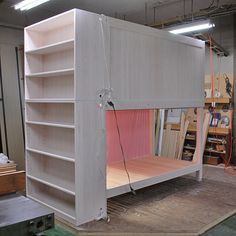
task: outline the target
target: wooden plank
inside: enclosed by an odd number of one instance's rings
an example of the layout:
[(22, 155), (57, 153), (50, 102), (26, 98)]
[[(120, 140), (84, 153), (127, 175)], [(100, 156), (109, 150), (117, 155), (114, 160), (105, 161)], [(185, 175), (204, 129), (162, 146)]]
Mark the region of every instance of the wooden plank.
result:
[(209, 104), (213, 102), (220, 104), (228, 104), (232, 101), (231, 100), (230, 98), (205, 98), (205, 103)]
[(16, 172), (4, 174), (0, 174), (0, 195), (21, 191), (25, 191), (25, 171), (16, 171)]
[[(230, 129), (229, 128), (213, 127), (209, 127), (209, 134), (215, 134), (224, 135), (228, 135), (230, 131)], [(188, 131), (192, 132), (196, 132), (196, 125), (194, 124), (189, 124)], [(180, 130), (180, 125), (178, 124), (172, 124), (171, 129), (174, 130)]]
[(184, 124), (184, 128), (183, 128), (182, 132), (180, 132), (179, 146), (179, 150), (178, 154), (177, 159), (180, 160), (182, 159), (182, 155), (184, 144), (185, 138), (187, 131), (189, 123), (189, 122), (187, 119)]
[[(211, 114), (210, 113), (206, 113), (204, 119), (202, 130), (202, 138), (201, 142), (202, 140), (201, 146), (202, 144), (200, 156), (203, 156), (206, 143), (208, 134), (209, 127), (209, 123), (211, 118)], [(193, 157), (193, 161), (196, 161), (197, 159), (197, 150), (195, 150)]]
[(166, 128), (163, 132), (163, 136), (162, 147), (161, 155), (163, 156), (170, 157), (168, 156), (169, 144), (170, 134), (171, 128), (171, 124), (167, 124)]
[(168, 152), (168, 157), (173, 158), (171, 159), (175, 159), (175, 155), (177, 147), (177, 143), (179, 136), (179, 132), (177, 131), (171, 130), (170, 133), (169, 147), (167, 148), (169, 149)]

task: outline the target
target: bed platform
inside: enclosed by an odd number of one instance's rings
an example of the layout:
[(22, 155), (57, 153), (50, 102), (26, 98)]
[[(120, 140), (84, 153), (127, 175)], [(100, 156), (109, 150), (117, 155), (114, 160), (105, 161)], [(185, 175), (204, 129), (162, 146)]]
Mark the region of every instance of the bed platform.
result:
[[(132, 188), (137, 189), (135, 190), (155, 184), (193, 172), (199, 170), (199, 164), (187, 161), (181, 160), (173, 160), (166, 157), (151, 156), (149, 157), (139, 158), (132, 160), (126, 161), (127, 169), (130, 177), (131, 183)], [(126, 172), (124, 168), (124, 164), (122, 160), (121, 162), (110, 164), (107, 167), (107, 196), (108, 198), (122, 194), (130, 191), (129, 183)]]
[[(201, 181), (202, 167), (202, 147), (201, 143), (204, 100), (204, 65), (205, 47), (204, 42), (191, 38), (175, 35), (145, 26), (100, 15), (77, 9), (73, 9), (25, 28), (25, 88), (26, 174), (27, 196), (51, 208), (56, 215), (73, 224), (78, 225), (91, 221), (107, 217), (107, 198), (115, 196), (130, 191), (117, 140), (117, 132), (115, 128), (113, 108), (107, 102), (112, 101), (116, 110), (121, 133), (121, 140), (124, 146), (128, 169), (131, 179), (131, 185), (135, 190), (186, 174), (196, 172)], [(153, 119), (151, 110), (157, 109), (184, 108), (197, 108), (198, 117), (196, 154), (193, 162), (174, 160), (163, 157), (154, 157), (153, 136)], [(108, 112), (111, 117), (107, 120)]]

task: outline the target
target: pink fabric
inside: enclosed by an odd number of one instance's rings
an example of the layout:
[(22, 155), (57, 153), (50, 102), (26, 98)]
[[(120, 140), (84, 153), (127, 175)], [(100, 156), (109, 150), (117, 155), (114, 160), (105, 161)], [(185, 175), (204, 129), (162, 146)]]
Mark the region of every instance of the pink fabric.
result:
[[(124, 151), (126, 160), (151, 155), (151, 144), (150, 117), (150, 110), (120, 110), (116, 111), (121, 138), (121, 142), (123, 146)], [(112, 162), (122, 161), (123, 158), (119, 143), (118, 134), (116, 126), (115, 117), (113, 111), (107, 111), (106, 117), (107, 139), (107, 159), (108, 163), (114, 163)]]

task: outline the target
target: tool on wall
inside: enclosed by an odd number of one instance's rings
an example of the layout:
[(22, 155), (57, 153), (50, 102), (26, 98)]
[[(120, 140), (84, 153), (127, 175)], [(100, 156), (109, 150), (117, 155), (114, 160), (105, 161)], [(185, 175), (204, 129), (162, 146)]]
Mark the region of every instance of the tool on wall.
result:
[(223, 76), (225, 80), (225, 87), (226, 85), (225, 89), (227, 94), (231, 97), (232, 95), (232, 84), (231, 84), (229, 79), (227, 75), (225, 74), (223, 74)]

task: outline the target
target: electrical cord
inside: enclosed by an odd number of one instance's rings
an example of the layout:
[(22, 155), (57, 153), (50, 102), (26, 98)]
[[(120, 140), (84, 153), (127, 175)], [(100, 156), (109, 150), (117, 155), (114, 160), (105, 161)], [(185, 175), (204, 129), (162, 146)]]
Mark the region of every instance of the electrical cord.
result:
[(130, 191), (131, 192), (135, 195), (136, 195), (136, 193), (132, 186), (131, 185), (130, 176), (127, 168), (125, 155), (124, 152), (123, 146), (121, 140), (120, 130), (119, 128), (117, 116), (115, 106), (113, 102), (111, 101), (107, 101), (108, 105), (112, 107), (113, 109), (114, 114), (116, 123), (116, 127), (118, 135), (119, 141), (119, 143), (123, 159), (123, 162), (124, 166), (128, 179)]

